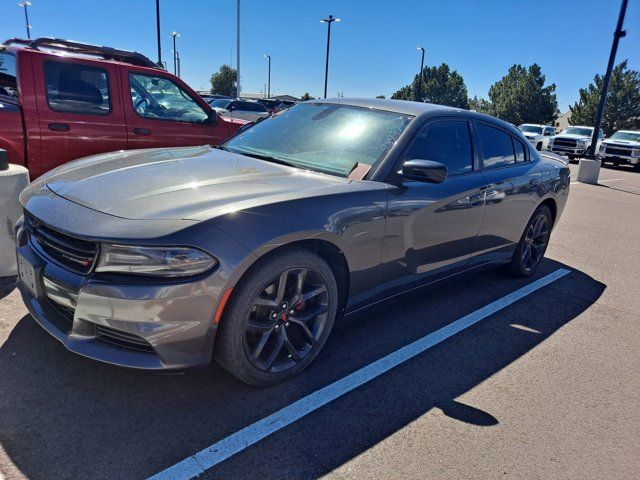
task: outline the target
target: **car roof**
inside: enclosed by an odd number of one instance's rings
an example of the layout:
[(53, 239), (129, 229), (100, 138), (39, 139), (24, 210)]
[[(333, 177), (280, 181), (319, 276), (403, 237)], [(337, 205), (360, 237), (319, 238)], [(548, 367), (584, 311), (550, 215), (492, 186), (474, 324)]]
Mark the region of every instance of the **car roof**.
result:
[(522, 123), (524, 124), (520, 124), (520, 126), (536, 126), (548, 128), (555, 128), (551, 125), (540, 124), (526, 123)]
[(617, 132), (624, 133), (640, 133), (640, 130), (619, 130), (613, 133), (619, 133)]
[(523, 135), (515, 126), (498, 118), (477, 112), (449, 106), (403, 100), (387, 99), (355, 98), (331, 98), (327, 99), (322, 99), (310, 100), (302, 103), (313, 103), (346, 105), (374, 109), (413, 116), (423, 120), (429, 117), (447, 115), (455, 116), (462, 115), (468, 118), (473, 118), (498, 125), (499, 126), (519, 135)]

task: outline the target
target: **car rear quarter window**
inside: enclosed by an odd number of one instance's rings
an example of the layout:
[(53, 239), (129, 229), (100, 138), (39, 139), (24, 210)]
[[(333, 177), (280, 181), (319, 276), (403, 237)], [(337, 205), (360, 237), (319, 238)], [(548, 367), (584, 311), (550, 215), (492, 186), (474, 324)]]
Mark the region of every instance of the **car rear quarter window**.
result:
[(429, 160), (441, 163), (447, 166), (449, 176), (472, 171), (472, 149), (467, 121), (437, 121), (429, 124), (422, 129), (407, 151), (404, 157), (406, 160), (413, 159)]
[(514, 148), (511, 135), (499, 129), (483, 124), (476, 124), (476, 130), (482, 153), (483, 161), (483, 165), (485, 169), (501, 167), (511, 165), (516, 163), (516, 158), (514, 152)]
[(521, 163), (526, 161), (525, 148), (523, 144), (518, 140), (514, 138), (513, 139), (513, 143), (515, 152), (516, 162)]
[(47, 102), (51, 110), (61, 113), (85, 114), (94, 115), (108, 115), (111, 110), (111, 105), (107, 71), (101, 68), (78, 64), (49, 61), (45, 61), (44, 65), (45, 83)]

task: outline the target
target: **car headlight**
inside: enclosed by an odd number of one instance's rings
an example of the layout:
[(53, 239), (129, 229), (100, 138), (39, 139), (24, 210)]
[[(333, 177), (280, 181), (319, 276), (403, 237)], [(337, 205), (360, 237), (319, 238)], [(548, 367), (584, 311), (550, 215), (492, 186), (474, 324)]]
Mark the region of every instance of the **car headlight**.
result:
[(578, 140), (577, 143), (580, 147), (586, 147), (589, 142), (586, 140)]
[(184, 247), (155, 247), (109, 244), (102, 244), (98, 263), (96, 268), (96, 272), (113, 272), (131, 274), (170, 277), (178, 277), (195, 275), (206, 272), (218, 264), (217, 260), (203, 251), (194, 248)]
[(599, 149), (600, 154), (601, 153), (604, 153), (606, 148), (606, 146), (605, 145), (601, 145)]
[(631, 156), (636, 157), (640, 157), (640, 149), (635, 149), (631, 151)]

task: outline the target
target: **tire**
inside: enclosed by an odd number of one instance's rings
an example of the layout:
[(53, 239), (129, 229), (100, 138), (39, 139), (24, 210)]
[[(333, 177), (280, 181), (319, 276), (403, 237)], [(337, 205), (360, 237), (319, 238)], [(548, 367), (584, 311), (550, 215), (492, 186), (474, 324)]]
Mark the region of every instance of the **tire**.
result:
[(539, 151), (543, 150), (542, 149), (542, 142), (538, 142), (536, 146), (536, 150)]
[(221, 366), (241, 381), (254, 386), (267, 386), (277, 384), (298, 374), (314, 360), (325, 344), (334, 324), (339, 300), (337, 283), (331, 268), (319, 255), (302, 248), (293, 248), (263, 259), (245, 275), (234, 289), (230, 302), (225, 309), (216, 343), (215, 358)]
[(636, 172), (640, 172), (640, 162), (639, 162), (635, 164), (634, 163), (633, 170)]
[(526, 226), (509, 265), (509, 270), (511, 274), (517, 277), (528, 277), (535, 274), (544, 257), (547, 248), (553, 222), (553, 218), (550, 209), (545, 205), (540, 205), (534, 212)]

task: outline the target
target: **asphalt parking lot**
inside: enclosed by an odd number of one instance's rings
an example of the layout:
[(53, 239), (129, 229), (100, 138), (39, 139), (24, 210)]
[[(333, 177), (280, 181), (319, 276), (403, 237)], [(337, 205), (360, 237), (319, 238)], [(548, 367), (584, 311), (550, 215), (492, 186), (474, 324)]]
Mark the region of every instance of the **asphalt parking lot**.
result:
[(396, 303), (339, 324), (318, 360), (301, 376), (276, 387), (261, 390), (241, 384), (218, 367), (186, 375), (154, 375), (108, 367), (68, 352), (30, 319), (15, 290), (0, 300), (0, 479), (106, 478), (113, 479), (143, 479), (162, 471), (325, 386), (562, 268), (571, 272), (467, 328), (207, 470), (201, 478), (439, 478), (637, 478), (640, 467), (640, 246), (640, 174), (624, 168), (601, 170), (601, 185), (573, 184), (564, 216), (553, 234), (545, 263), (534, 279), (514, 280), (497, 271), (482, 272), (405, 298)]

